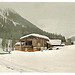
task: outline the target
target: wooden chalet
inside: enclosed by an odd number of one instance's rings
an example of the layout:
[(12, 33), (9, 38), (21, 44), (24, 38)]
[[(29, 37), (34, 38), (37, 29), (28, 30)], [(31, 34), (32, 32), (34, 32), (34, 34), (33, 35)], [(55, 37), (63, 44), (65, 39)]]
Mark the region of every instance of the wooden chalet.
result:
[(50, 46), (51, 45), (47, 43), (50, 39), (46, 36), (38, 34), (31, 34), (24, 36), (20, 38), (19, 42), (21, 42), (19, 44), (15, 44), (15, 50), (28, 51), (36, 51), (45, 50), (49, 48)]

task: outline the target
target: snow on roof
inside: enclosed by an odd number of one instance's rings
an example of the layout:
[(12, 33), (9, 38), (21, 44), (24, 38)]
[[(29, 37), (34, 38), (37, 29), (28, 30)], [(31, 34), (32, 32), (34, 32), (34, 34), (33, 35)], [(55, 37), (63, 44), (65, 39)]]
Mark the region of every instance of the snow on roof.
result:
[(33, 36), (46, 39), (50, 40), (48, 37), (43, 35), (37, 34), (33, 33), (35, 34), (31, 34), (21, 37), (20, 39), (26, 38), (30, 36)]
[(57, 39), (52, 39), (54, 40), (50, 40), (50, 44), (53, 45), (61, 45), (61, 40)]
[(20, 42), (18, 42), (14, 45), (20, 45)]

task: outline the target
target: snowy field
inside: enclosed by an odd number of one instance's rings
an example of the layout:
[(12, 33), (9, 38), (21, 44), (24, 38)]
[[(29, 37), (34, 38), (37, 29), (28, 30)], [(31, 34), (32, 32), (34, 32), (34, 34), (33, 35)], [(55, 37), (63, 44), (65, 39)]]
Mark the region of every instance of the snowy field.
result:
[(67, 73), (71, 72), (71, 73), (73, 72), (74, 74), (75, 70), (75, 45), (71, 45), (73, 46), (66, 46), (62, 47), (58, 50), (44, 50), (43, 52), (39, 51), (33, 52), (28, 52), (16, 51), (12, 51), (11, 54), (0, 54), (0, 72), (47, 72), (45, 73), (56, 72), (54, 73), (59, 72), (69, 72)]

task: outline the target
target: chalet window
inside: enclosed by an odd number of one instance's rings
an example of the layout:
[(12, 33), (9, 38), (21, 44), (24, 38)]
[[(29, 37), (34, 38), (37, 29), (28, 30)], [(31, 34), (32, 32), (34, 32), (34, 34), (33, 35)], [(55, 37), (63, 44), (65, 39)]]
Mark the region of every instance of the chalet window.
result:
[(32, 45), (32, 41), (28, 41), (27, 40), (26, 45)]
[(22, 43), (20, 44), (25, 45), (25, 42), (23, 41), (20, 42)]

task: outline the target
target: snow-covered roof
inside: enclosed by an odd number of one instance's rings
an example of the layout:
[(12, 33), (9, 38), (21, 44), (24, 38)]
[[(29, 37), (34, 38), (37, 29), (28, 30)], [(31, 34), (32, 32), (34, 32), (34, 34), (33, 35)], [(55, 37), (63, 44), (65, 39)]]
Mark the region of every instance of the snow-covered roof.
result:
[(54, 40), (50, 40), (50, 44), (53, 45), (61, 45), (61, 40), (57, 39), (52, 39)]
[(23, 39), (26, 38), (30, 36), (33, 36), (46, 39), (50, 40), (48, 37), (43, 35), (37, 34), (33, 33), (35, 34), (30, 34), (22, 37), (19, 39)]
[(20, 42), (18, 42), (14, 45), (20, 45)]

